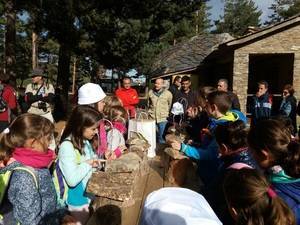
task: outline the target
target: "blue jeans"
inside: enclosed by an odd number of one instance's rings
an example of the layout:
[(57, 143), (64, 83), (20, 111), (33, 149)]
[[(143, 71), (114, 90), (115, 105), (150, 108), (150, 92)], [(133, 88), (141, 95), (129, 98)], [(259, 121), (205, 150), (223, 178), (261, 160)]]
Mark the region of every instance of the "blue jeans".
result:
[(158, 131), (158, 143), (165, 143), (165, 141), (163, 137), (163, 135), (165, 130), (166, 124), (167, 126), (167, 121), (163, 121), (165, 122), (161, 122), (156, 124)]

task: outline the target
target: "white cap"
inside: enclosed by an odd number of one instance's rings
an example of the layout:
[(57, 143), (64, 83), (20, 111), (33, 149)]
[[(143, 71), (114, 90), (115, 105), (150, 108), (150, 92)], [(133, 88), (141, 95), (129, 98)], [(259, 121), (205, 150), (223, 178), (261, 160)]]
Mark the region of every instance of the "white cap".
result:
[(163, 188), (153, 192), (148, 195), (145, 202), (144, 206), (141, 220), (140, 225), (207, 225), (222, 225), (222, 224), (209, 205), (205, 198), (201, 195), (195, 192), (188, 189), (182, 188), (171, 187), (169, 188)]
[(86, 83), (79, 88), (78, 93), (78, 104), (81, 105), (86, 105), (96, 103), (102, 100), (106, 97), (106, 95), (103, 91), (101, 87), (97, 84), (93, 83)]

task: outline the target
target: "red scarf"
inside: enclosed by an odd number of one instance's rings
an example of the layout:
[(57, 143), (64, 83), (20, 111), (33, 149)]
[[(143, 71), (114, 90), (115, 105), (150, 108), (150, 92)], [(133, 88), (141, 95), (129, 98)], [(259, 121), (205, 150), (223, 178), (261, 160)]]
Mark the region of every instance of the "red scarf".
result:
[(35, 168), (45, 168), (49, 167), (53, 160), (55, 160), (56, 156), (54, 152), (51, 150), (46, 151), (48, 152), (39, 152), (34, 150), (30, 148), (21, 147), (19, 148), (15, 148), (14, 152), (12, 157), (17, 161), (21, 163), (26, 166), (29, 166)]

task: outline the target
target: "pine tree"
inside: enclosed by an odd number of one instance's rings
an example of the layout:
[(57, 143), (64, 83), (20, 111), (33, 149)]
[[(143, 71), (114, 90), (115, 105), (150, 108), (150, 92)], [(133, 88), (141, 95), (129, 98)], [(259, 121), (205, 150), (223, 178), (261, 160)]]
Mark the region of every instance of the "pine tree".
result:
[(261, 16), (262, 12), (259, 10), (254, 1), (250, 0), (225, 0), (224, 15), (217, 21), (215, 21), (216, 29), (215, 33), (229, 33), (234, 36), (237, 37), (245, 34), (249, 26), (253, 26), (258, 27), (260, 26), (260, 21), (259, 17)]
[(268, 25), (276, 23), (295, 15), (300, 13), (300, 0), (275, 0), (275, 1), (269, 8), (274, 12), (269, 16), (269, 20), (264, 24)]

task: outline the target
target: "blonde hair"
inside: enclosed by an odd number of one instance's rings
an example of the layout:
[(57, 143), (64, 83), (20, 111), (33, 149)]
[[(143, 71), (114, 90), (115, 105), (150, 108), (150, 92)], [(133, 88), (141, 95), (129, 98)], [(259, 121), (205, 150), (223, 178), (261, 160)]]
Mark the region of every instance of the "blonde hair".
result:
[(120, 122), (126, 123), (128, 119), (128, 114), (126, 110), (125, 111), (124, 107), (120, 106), (112, 106), (110, 110), (108, 119), (111, 121)]
[(103, 113), (105, 117), (108, 117), (110, 113), (111, 108), (115, 106), (121, 106), (122, 108), (122, 103), (118, 97), (114, 96), (106, 96), (103, 101), (104, 103)]
[(33, 114), (26, 113), (19, 116), (13, 121), (9, 127), (9, 133), (2, 133), (0, 139), (0, 160), (4, 161), (4, 166), (12, 155), (14, 149), (18, 147), (24, 147), (26, 140), (33, 138), (34, 139), (40, 139), (48, 135), (52, 135), (54, 131), (54, 126), (51, 121), (41, 116)]

